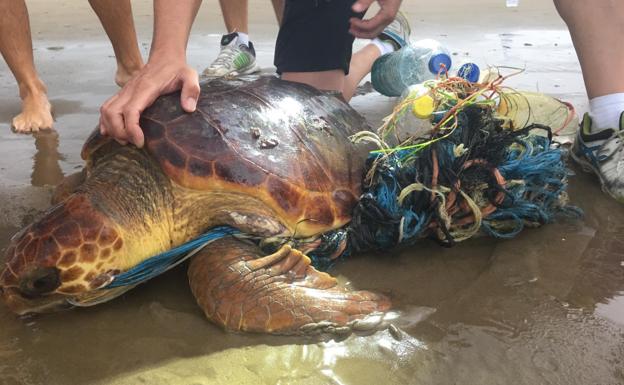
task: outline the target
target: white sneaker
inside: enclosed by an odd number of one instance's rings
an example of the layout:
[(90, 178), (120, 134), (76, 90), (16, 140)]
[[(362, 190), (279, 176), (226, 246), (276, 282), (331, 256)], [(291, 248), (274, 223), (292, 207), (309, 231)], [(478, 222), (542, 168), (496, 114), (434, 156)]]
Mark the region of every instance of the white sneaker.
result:
[(238, 33), (234, 32), (223, 36), (221, 40), (221, 50), (219, 54), (212, 64), (203, 71), (203, 75), (210, 77), (220, 77), (228, 75), (236, 76), (241, 75), (254, 73), (260, 71), (260, 67), (256, 63), (256, 57), (255, 50), (251, 41), (247, 45), (238, 43)]
[(409, 44), (409, 41), (411, 33), (411, 28), (409, 23), (407, 19), (403, 13), (399, 11), (395, 17), (392, 23), (387, 26), (380, 34), (378, 38), (383, 41), (389, 41), (395, 48), (397, 50), (402, 48)]
[(592, 134), (590, 130), (592, 122), (590, 116), (586, 113), (583, 118), (577, 137), (571, 152), (571, 156), (576, 162), (580, 164), (585, 171), (594, 172), (600, 179), (603, 190), (618, 201), (624, 203), (624, 111), (620, 116), (620, 120), (618, 129), (605, 129)]

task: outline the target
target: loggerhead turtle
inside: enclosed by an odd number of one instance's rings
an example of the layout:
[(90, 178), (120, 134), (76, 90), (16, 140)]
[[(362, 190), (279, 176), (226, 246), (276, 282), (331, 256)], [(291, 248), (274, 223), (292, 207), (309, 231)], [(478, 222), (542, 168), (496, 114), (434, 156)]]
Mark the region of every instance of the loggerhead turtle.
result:
[[(345, 225), (358, 198), (367, 149), (350, 142), (349, 136), (368, 127), (364, 119), (339, 97), (300, 84), (283, 81), (270, 76), (252, 79), (214, 80), (203, 84), (196, 112), (187, 115), (179, 106), (179, 93), (160, 97), (140, 118), (146, 141), (144, 149), (120, 145), (94, 131), (81, 151), (87, 165), (81, 173), (68, 179), (57, 189), (58, 203), (49, 209), (41, 218), (16, 235), (7, 251), (5, 268), (0, 277), (0, 290), (5, 303), (16, 313), (42, 312), (77, 304), (85, 306), (112, 299), (130, 287), (106, 288), (112, 277), (153, 256), (194, 238), (215, 226), (228, 225), (262, 238), (310, 238)], [(213, 322), (229, 330), (297, 334), (321, 328), (347, 328), (372, 313), (389, 309), (390, 303), (385, 296), (366, 291), (352, 291), (339, 287), (333, 277), (312, 267), (308, 257), (288, 244), (266, 256), (257, 245), (230, 236), (212, 243), (192, 257), (188, 272), (191, 289), (204, 313)]]

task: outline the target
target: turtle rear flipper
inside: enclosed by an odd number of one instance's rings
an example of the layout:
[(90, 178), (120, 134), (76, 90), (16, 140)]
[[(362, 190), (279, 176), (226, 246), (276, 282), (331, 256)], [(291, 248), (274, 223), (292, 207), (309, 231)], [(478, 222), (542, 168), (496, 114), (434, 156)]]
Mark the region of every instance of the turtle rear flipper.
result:
[(391, 303), (385, 296), (366, 291), (351, 291), (338, 287), (335, 278), (312, 267), (308, 257), (289, 246), (284, 246), (274, 254), (265, 256), (257, 246), (232, 238), (225, 238), (215, 242), (192, 258), (189, 270), (189, 278), (191, 289), (198, 303), (210, 320), (228, 330), (237, 331), (267, 332), (278, 334), (308, 334), (328, 331), (345, 332), (371, 314), (387, 310)]

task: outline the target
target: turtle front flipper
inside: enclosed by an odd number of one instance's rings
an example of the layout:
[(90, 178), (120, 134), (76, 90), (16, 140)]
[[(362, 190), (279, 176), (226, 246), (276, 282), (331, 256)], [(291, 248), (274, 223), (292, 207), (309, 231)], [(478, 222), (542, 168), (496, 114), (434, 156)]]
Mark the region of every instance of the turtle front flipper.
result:
[(350, 291), (338, 287), (335, 278), (312, 267), (308, 257), (287, 245), (273, 254), (265, 256), (257, 246), (232, 238), (225, 238), (215, 242), (192, 258), (188, 273), (191, 289), (198, 303), (210, 320), (228, 330), (237, 331), (265, 332), (279, 334), (303, 334), (328, 331), (347, 332), (373, 313), (385, 311), (390, 307), (390, 302), (385, 296), (366, 291)]

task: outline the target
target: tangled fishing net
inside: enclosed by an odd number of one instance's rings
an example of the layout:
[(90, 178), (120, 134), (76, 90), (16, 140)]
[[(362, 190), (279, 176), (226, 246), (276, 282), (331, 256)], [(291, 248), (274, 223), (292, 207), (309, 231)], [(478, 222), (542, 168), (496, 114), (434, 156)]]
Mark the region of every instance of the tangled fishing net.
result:
[[(377, 133), (362, 132), (353, 137), (353, 141), (371, 141), (379, 148), (368, 157), (362, 196), (353, 213), (352, 221), (346, 228), (325, 235), (324, 246), (310, 253), (315, 265), (322, 268), (332, 263), (338, 242), (347, 242), (346, 252), (387, 249), (403, 244), (411, 244), (424, 238), (432, 238), (448, 247), (480, 234), (511, 239), (527, 227), (535, 227), (551, 222), (559, 216), (577, 217), (581, 215), (580, 210), (568, 204), (565, 150), (553, 142), (553, 133), (566, 127), (575, 115), (569, 105), (561, 103), (566, 116), (553, 128), (530, 119), (539, 111), (526, 111), (529, 105), (513, 116), (509, 113), (524, 98), (517, 92), (502, 86), (505, 77), (500, 76), (488, 84), (470, 83), (458, 77), (425, 83), (421, 90), (405, 97), (394, 110)], [(388, 146), (388, 139), (397, 139), (397, 125), (423, 96), (433, 99), (434, 112), (429, 119), (431, 128), (429, 132), (410, 136), (397, 146)], [(527, 121), (518, 123), (519, 114)]]

